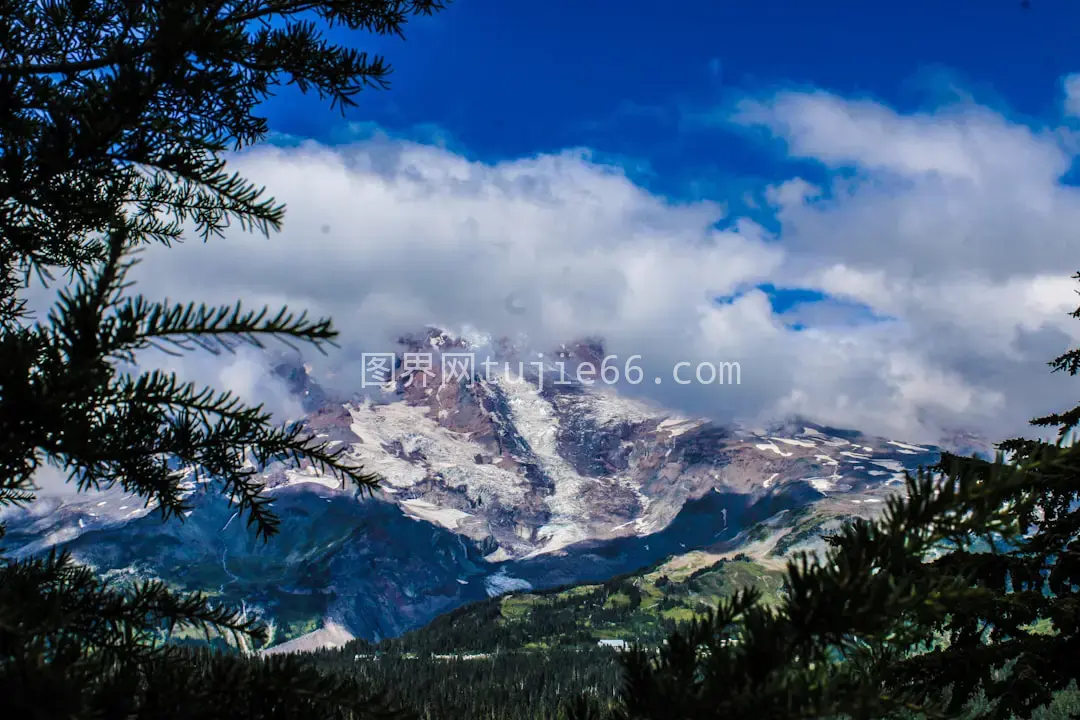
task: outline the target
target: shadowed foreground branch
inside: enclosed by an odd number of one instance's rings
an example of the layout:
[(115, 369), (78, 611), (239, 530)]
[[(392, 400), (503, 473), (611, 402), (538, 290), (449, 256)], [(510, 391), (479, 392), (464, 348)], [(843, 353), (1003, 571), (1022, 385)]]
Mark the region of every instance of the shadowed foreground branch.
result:
[[(391, 67), (381, 58), (327, 39), (326, 30), (336, 28), (399, 36), (410, 19), (443, 9), (439, 0), (0, 0), (0, 507), (35, 502), (35, 478), (44, 465), (60, 470), (80, 492), (120, 486), (157, 510), (163, 519), (184, 520), (193, 486), (210, 486), (227, 495), (262, 540), (275, 535), (279, 521), (258, 477), (274, 463), (307, 464), (367, 491), (377, 483), (343, 451), (313, 438), (302, 425), (278, 426), (262, 407), (247, 407), (233, 394), (196, 386), (135, 364), (149, 352), (232, 352), (240, 343), (261, 347), (267, 339), (307, 343), (321, 350), (337, 338), (330, 321), (288, 311), (147, 302), (127, 279), (137, 252), (149, 244), (169, 245), (192, 233), (206, 241), (219, 239), (230, 225), (267, 234), (280, 228), (285, 209), (248, 180), (228, 171), (223, 157), (267, 138), (267, 121), (254, 112), (261, 101), (287, 85), (315, 94), (344, 111), (363, 88), (386, 88)], [(266, 638), (256, 619), (151, 581), (133, 585), (107, 584), (63, 553), (5, 562), (0, 571), (0, 696), (13, 716), (63, 718), (369, 717), (382, 706), (349, 681), (329, 680), (289, 659), (249, 659), (183, 650), (167, 642), (177, 626), (228, 636), (245, 649)], [(32, 278), (60, 286), (58, 301), (43, 320), (28, 314), (26, 292)]]
[[(722, 602), (712, 616), (678, 630), (657, 653), (636, 649), (625, 659), (626, 686), (610, 717), (644, 719), (878, 717), (1029, 717), (1080, 679), (1080, 535), (1080, 446), (1070, 442), (1080, 418), (1079, 409), (1034, 420), (1035, 425), (1060, 427), (1057, 443), (1016, 439), (1001, 444), (996, 460), (944, 455), (938, 465), (907, 479), (906, 494), (891, 498), (883, 515), (874, 521), (858, 520), (828, 539), (830, 549), (822, 559), (800, 555), (788, 563), (785, 594), (779, 606), (764, 605), (753, 589)], [(1054, 371), (1080, 372), (1080, 350), (1071, 350), (1050, 363)], [(586, 697), (567, 713), (581, 719), (601, 709)]]

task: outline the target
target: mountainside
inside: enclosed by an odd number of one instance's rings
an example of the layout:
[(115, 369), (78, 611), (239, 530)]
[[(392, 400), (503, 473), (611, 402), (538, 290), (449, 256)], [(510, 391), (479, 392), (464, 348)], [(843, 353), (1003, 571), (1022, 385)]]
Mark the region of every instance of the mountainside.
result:
[(422, 628), (376, 644), (356, 640), (340, 648), (311, 655), (322, 671), (363, 678), (366, 688), (386, 694), (417, 716), (427, 718), (495, 717), (513, 720), (559, 717), (567, 699), (585, 691), (599, 698), (612, 698), (623, 682), (616, 654), (635, 642), (652, 648), (662, 643), (674, 625), (716, 605), (719, 599), (752, 582), (762, 589), (766, 601), (778, 599), (783, 576), (775, 561), (755, 560), (739, 553), (731, 558), (694, 550), (640, 571), (598, 583), (537, 592), (516, 592), (474, 603), (441, 616)]
[(664, 641), (675, 624), (694, 618), (746, 585), (758, 586), (766, 602), (777, 602), (784, 581), (781, 563), (758, 560), (742, 553), (715, 554), (694, 550), (639, 571), (600, 582), (534, 592), (515, 592), (471, 604), (441, 616), (420, 629), (374, 644), (359, 639), (332, 653), (372, 658), (376, 655), (399, 654), (478, 657), (482, 655), (562, 648), (621, 647), (636, 643), (655, 647)]
[[(503, 593), (606, 580), (699, 548), (721, 553), (779, 542), (782, 552), (815, 545), (821, 532), (850, 516), (874, 513), (886, 495), (902, 488), (903, 472), (935, 461), (940, 451), (797, 420), (758, 430), (681, 417), (618, 395), (601, 386), (543, 384), (529, 371), (444, 377), (439, 353), (470, 351), (468, 342), (435, 330), (400, 339), (397, 379), (375, 392), (343, 397), (320, 386), (297, 357), (282, 358), (273, 369), (304, 404), (307, 426), (322, 438), (347, 445), (349, 454), (383, 477), (382, 489), (369, 499), (305, 467), (270, 466), (261, 473), (282, 519), (281, 534), (266, 545), (255, 541), (228, 503), (203, 486), (189, 485), (193, 510), (183, 523), (161, 524), (159, 517), (119, 491), (43, 500), (27, 512), (7, 513), (6, 549), (17, 556), (63, 545), (81, 560), (113, 575), (154, 575), (180, 588), (204, 590), (275, 621), (278, 643), (327, 627), (293, 647), (338, 644), (352, 637), (376, 640), (399, 635), (463, 604)], [(567, 363), (600, 362), (604, 347), (594, 340), (559, 349)], [(431, 372), (404, 370), (404, 353), (434, 352)], [(514, 348), (502, 345), (505, 360), (514, 360)]]

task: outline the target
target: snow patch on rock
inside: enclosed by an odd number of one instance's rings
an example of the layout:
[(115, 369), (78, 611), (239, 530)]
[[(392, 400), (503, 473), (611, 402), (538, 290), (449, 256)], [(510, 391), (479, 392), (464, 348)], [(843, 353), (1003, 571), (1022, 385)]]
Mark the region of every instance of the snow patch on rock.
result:
[(590, 536), (581, 521), (589, 515), (583, 501), (583, 490), (588, 486), (594, 484), (596, 480), (583, 477), (558, 453), (557, 445), (558, 417), (550, 403), (541, 396), (535, 386), (522, 380), (511, 380), (499, 383), (505, 394), (517, 431), (526, 442), (554, 484), (554, 491), (543, 500), (552, 514), (551, 520), (537, 530), (537, 537), (545, 541), (543, 545), (525, 557), (553, 552)]
[(929, 452), (929, 449), (892, 440), (888, 440), (888, 444), (895, 446), (901, 449), (900, 451), (906, 454), (924, 453)]
[(770, 440), (783, 443), (788, 445), (807, 448), (814, 448), (818, 446), (815, 443), (803, 440), (778, 437), (771, 437)]
[(472, 516), (471, 514), (452, 508), (443, 508), (421, 499), (411, 499), (400, 502), (406, 513), (417, 519), (424, 520), (444, 527), (451, 530), (456, 530), (461, 520)]
[(344, 626), (328, 620), (323, 627), (289, 641), (260, 651), (262, 655), (286, 654), (296, 652), (309, 652), (321, 649), (339, 648), (355, 638), (352, 633)]
[(510, 576), (504, 568), (497, 573), (484, 579), (486, 591), (489, 597), (493, 597), (515, 591), (528, 591), (534, 588), (528, 581)]
[(789, 457), (794, 454), (791, 452), (786, 452), (780, 449), (775, 443), (770, 441), (766, 443), (760, 443), (755, 445), (756, 449), (766, 452), (773, 452), (782, 457)]

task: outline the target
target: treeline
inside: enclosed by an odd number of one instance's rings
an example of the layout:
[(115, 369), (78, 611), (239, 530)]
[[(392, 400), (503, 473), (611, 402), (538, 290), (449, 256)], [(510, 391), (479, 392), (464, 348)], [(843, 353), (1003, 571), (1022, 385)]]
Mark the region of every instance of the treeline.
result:
[(730, 596), (742, 583), (763, 577), (764, 571), (743, 556), (683, 573), (674, 581), (663, 570), (663, 564), (601, 583), (492, 598), (457, 609), (408, 634), (376, 643), (356, 639), (340, 649), (315, 652), (309, 656), (322, 672), (352, 680), (374, 693), (386, 693), (401, 710), (427, 720), (458, 718), (504, 718), (508, 720), (534, 720), (566, 717), (571, 699), (586, 696), (603, 708), (616, 702), (624, 679), (620, 650), (598, 645), (599, 638), (616, 638), (650, 647), (660, 646), (679, 624), (677, 617), (703, 616), (721, 597)]
[(433, 720), (491, 719), (496, 720), (549, 720), (566, 716), (567, 700), (583, 693), (614, 702), (622, 683), (622, 671), (616, 650), (598, 647), (582, 647), (527, 651), (504, 651), (484, 657), (444, 659), (429, 655), (413, 657), (396, 653), (383, 653), (376, 657), (340, 652), (315, 652), (312, 657), (319, 670), (331, 676), (349, 678), (374, 695), (385, 694), (391, 706), (404, 712), (404, 716)]

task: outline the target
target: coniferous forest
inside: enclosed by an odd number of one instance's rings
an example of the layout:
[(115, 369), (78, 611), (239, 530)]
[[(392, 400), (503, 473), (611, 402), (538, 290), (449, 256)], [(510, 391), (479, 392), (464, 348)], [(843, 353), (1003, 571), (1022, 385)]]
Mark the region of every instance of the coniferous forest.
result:
[[(15, 555), (0, 543), (0, 708), (11, 718), (353, 718), (382, 717), (600, 720), (738, 718), (1080, 718), (1080, 447), (1072, 442), (1080, 414), (1067, 400), (1080, 369), (1080, 348), (1045, 359), (1058, 377), (1062, 402), (1032, 421), (1032, 439), (1000, 439), (994, 458), (943, 452), (937, 464), (907, 474), (877, 515), (855, 517), (827, 536), (825, 553), (802, 552), (771, 563), (745, 554), (683, 554), (677, 567), (666, 560), (602, 581), (543, 590), (516, 589), (459, 608), (401, 636), (308, 653), (260, 654), (271, 635), (263, 618), (205, 592), (183, 592), (158, 579), (117, 579), (79, 562), (65, 548)], [(186, 522), (195, 483), (228, 498), (255, 541), (272, 544), (282, 525), (262, 472), (278, 463), (302, 466), (361, 497), (375, 493), (381, 482), (338, 443), (299, 422), (281, 423), (267, 407), (245, 403), (234, 389), (212, 387), (139, 364), (145, 353), (222, 355), (279, 341), (324, 352), (341, 340), (331, 320), (288, 308), (162, 301), (134, 280), (142, 252), (173, 251), (183, 242), (223, 243), (228, 229), (273, 236), (285, 225), (285, 206), (230, 166), (237, 152), (268, 142), (272, 131), (261, 104), (288, 87), (343, 113), (361, 107), (369, 93), (389, 91), (390, 61), (358, 48), (358, 36), (383, 49), (421, 23), (438, 23), (467, 3), (402, 0), (0, 0), (0, 508), (35, 508), (42, 472), (58, 473), (73, 493), (120, 487), (167, 523)], [(46, 310), (39, 308), (42, 286), (52, 290)]]

